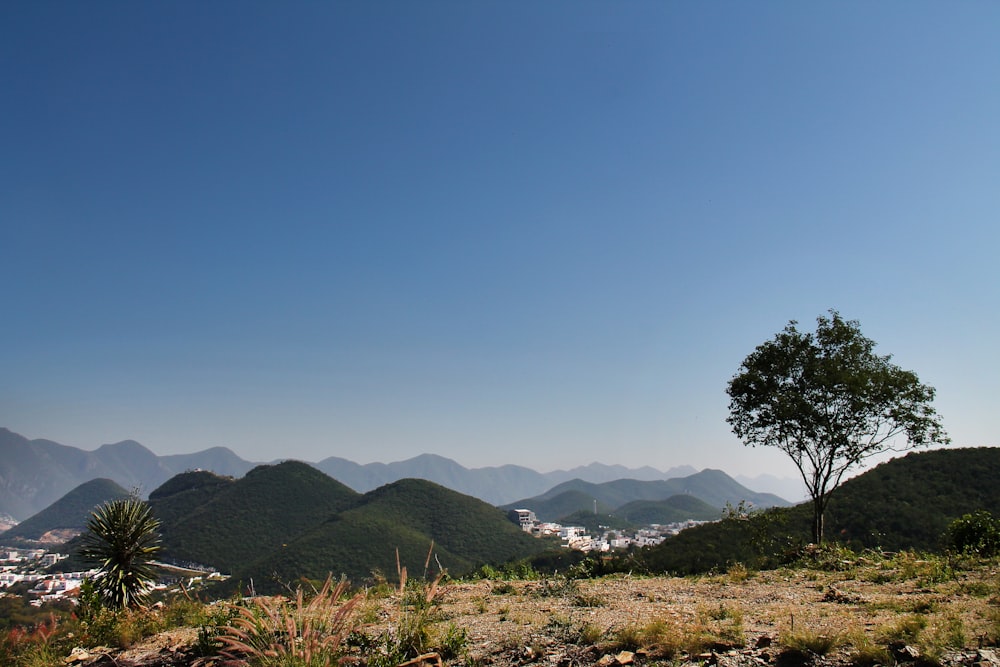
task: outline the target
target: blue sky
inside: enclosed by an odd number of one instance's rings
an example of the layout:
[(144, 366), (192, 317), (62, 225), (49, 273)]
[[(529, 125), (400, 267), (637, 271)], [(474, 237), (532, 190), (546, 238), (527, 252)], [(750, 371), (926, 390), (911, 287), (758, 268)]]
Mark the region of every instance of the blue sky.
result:
[(735, 473), (795, 474), (779, 452), (745, 449), (727, 428), (725, 385), (748, 353), (794, 318), (810, 329), (816, 317), (835, 307), (939, 393), (936, 404), (956, 445), (998, 445), (1000, 185), (1000, 4), (983, 2), (772, 3), (463, 3), (41, 3), (11, 3), (0, 9), (0, 253), (0, 426), (88, 449), (131, 437), (163, 455), (225, 445), (247, 459), (344, 457), (360, 462), (397, 460), (432, 451), (471, 467), (515, 462), (544, 470), (598, 461), (631, 465), (715, 467)]

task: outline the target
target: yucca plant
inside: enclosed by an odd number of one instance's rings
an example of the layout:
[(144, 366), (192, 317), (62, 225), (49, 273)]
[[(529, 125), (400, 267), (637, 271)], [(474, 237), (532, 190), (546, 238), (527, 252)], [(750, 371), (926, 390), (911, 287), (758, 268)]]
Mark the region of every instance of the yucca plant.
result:
[(79, 553), (85, 559), (98, 565), (100, 571), (94, 581), (94, 587), (102, 603), (113, 611), (142, 605), (156, 576), (152, 561), (159, 550), (159, 521), (154, 517), (148, 504), (134, 497), (112, 500), (94, 510), (88, 522)]
[(353, 630), (355, 609), (363, 595), (358, 594), (341, 603), (349, 584), (343, 580), (334, 585), (329, 575), (320, 590), (307, 603), (301, 586), (297, 590), (294, 602), (282, 597), (266, 597), (254, 598), (249, 606), (234, 606), (235, 617), (216, 639), (221, 645), (220, 655), (239, 664), (278, 666), (327, 667), (338, 662), (342, 656), (344, 642)]

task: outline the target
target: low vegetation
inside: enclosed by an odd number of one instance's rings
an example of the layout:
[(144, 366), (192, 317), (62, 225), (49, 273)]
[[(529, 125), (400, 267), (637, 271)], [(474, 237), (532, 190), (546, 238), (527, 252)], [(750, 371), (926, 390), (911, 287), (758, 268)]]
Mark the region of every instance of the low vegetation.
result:
[(169, 635), (189, 664), (310, 667), (339, 664), (345, 659), (365, 667), (391, 667), (426, 653), (435, 653), (448, 665), (509, 665), (562, 660), (575, 664), (596, 664), (602, 656), (637, 651), (637, 662), (705, 662), (707, 656), (735, 652), (766, 661), (797, 657), (808, 663), (821, 656), (835, 664), (865, 667), (903, 662), (902, 647), (931, 665), (944, 663), (955, 651), (971, 651), (1000, 644), (1000, 559), (965, 553), (877, 552), (829, 546), (804, 553), (793, 565), (763, 571), (736, 565), (715, 574), (672, 577), (544, 575), (524, 567), (502, 579), (451, 579), (437, 569), (429, 552), (420, 576), (411, 577), (398, 565), (394, 580), (354, 589), (343, 581), (301, 582), (284, 595), (203, 602), (178, 590), (149, 608), (115, 610), (102, 606), (92, 590), (85, 590), (76, 610), (55, 609), (7, 629), (0, 638), (0, 664), (21, 667), (62, 664), (75, 650), (121, 656), (129, 648), (129, 660), (141, 662), (143, 646), (159, 656)]

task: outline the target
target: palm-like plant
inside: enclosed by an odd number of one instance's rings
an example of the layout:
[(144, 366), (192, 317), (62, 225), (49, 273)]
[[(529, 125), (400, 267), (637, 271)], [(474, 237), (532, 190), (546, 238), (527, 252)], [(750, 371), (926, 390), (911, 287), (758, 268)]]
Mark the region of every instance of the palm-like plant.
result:
[(79, 552), (84, 559), (99, 564), (100, 573), (94, 580), (95, 589), (104, 604), (113, 609), (141, 606), (155, 577), (155, 572), (151, 562), (159, 549), (159, 521), (154, 517), (148, 504), (134, 497), (109, 501), (93, 511)]

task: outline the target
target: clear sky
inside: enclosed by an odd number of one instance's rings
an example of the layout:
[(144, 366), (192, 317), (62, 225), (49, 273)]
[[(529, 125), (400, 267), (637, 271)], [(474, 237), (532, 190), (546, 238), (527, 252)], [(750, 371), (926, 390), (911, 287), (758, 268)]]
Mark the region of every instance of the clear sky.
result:
[(592, 462), (722, 468), (733, 474), (796, 474), (780, 453), (744, 448), (728, 429), (725, 385), (746, 355), (794, 318), (811, 331), (817, 316), (834, 307), (938, 392), (937, 407), (956, 445), (998, 445), (1000, 356), (1000, 4), (993, 2), (319, 2), (41, 2), (4, 3), (0, 16), (0, 427), (85, 448), (132, 438), (163, 455), (225, 445), (249, 459), (345, 457), (362, 463), (438, 453), (471, 467), (515, 462), (544, 471)]

